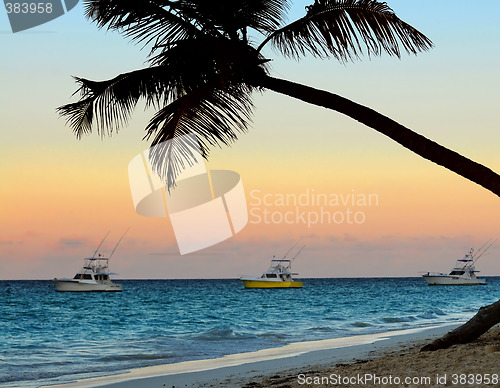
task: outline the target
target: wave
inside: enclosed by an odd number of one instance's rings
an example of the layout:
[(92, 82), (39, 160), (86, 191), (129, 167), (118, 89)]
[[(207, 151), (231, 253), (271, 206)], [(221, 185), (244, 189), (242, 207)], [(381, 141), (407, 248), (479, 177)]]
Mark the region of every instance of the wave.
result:
[(408, 316), (410, 317), (383, 317), (382, 320), (385, 323), (398, 323), (411, 322), (416, 320), (416, 318), (412, 316)]
[(357, 321), (359, 322), (354, 322), (350, 324), (351, 326), (361, 328), (372, 326), (372, 324), (363, 322), (361, 322)]
[(121, 354), (123, 355), (117, 354), (119, 355), (104, 356), (97, 359), (97, 361), (109, 362), (118, 361), (138, 361), (145, 360), (149, 361), (154, 360), (163, 360), (167, 359), (174, 358), (174, 356), (167, 354)]
[(330, 327), (321, 326), (319, 327), (313, 327), (306, 329), (307, 331), (318, 332), (325, 332), (329, 333), (332, 332), (336, 332), (337, 330), (337, 329)]
[(199, 340), (210, 341), (215, 341), (238, 340), (243, 340), (247, 339), (256, 338), (256, 335), (252, 334), (245, 334), (236, 332), (230, 325), (220, 325), (222, 326), (217, 326), (209, 330), (196, 335), (194, 338)]
[(264, 333), (257, 336), (260, 338), (269, 338), (279, 340), (285, 339), (291, 336), (286, 334), (280, 333)]
[(417, 317), (423, 319), (436, 319), (437, 317), (437, 315), (432, 312), (426, 312), (428, 313), (423, 313), (418, 315)]

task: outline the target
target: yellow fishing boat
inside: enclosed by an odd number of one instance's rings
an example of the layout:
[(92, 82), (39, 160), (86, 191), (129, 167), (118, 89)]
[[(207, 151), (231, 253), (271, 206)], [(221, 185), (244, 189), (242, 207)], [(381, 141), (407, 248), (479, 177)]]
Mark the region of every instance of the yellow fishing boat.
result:
[(303, 246), (292, 260), (282, 259), (272, 259), (270, 267), (263, 273), (261, 277), (241, 277), (240, 280), (242, 281), (245, 288), (302, 288), (303, 284), (303, 281), (294, 280), (292, 276), (299, 274), (291, 272), (291, 264), (303, 248)]

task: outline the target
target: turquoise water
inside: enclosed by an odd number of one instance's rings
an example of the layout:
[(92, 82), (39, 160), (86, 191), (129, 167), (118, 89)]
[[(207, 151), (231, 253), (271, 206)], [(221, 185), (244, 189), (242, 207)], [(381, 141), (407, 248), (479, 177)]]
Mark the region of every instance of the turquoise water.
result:
[(223, 355), (280, 346), (290, 343), (460, 322), (468, 319), (482, 306), (500, 299), (500, 277), (489, 277), (487, 286), (459, 287), (428, 287), (422, 278), (304, 279), (303, 289), (245, 290), (239, 280), (122, 280), (124, 291), (120, 293), (57, 293), (51, 281), (0, 281), (0, 387), (35, 386), (65, 382), (80, 378), (110, 374), (124, 369), (191, 360), (219, 357)]

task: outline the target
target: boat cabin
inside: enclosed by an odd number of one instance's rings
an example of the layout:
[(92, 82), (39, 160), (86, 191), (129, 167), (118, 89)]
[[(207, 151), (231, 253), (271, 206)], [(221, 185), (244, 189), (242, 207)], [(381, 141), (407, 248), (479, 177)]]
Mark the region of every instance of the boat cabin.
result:
[(460, 276), (465, 274), (465, 271), (461, 270), (453, 270), (448, 274), (454, 276), (452, 275)]
[(91, 274), (87, 274), (79, 273), (75, 275), (73, 279), (86, 280), (92, 280), (92, 278)]

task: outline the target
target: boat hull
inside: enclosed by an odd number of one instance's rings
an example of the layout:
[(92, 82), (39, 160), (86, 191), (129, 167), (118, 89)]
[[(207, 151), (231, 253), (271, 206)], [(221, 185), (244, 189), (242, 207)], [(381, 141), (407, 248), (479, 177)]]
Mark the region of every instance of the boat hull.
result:
[(102, 283), (90, 282), (86, 282), (66, 280), (53, 279), (57, 291), (62, 292), (122, 292), (122, 285), (110, 282)]
[(473, 279), (467, 278), (462, 278), (454, 276), (442, 275), (438, 276), (428, 275), (423, 275), (424, 278), (429, 286), (440, 285), (444, 286), (473, 285), (487, 285), (486, 280), (477, 278)]
[(241, 279), (245, 288), (302, 288), (304, 282), (300, 281), (275, 281), (261, 280), (245, 279)]

